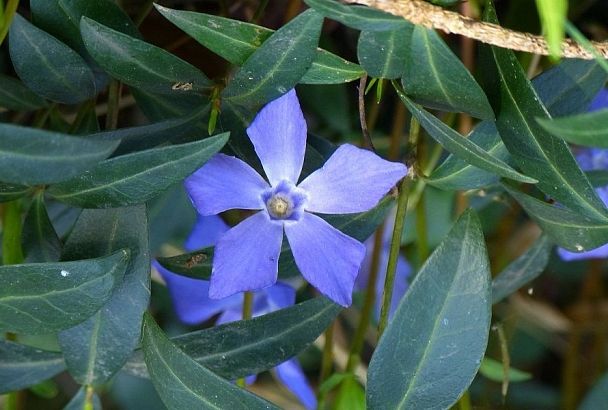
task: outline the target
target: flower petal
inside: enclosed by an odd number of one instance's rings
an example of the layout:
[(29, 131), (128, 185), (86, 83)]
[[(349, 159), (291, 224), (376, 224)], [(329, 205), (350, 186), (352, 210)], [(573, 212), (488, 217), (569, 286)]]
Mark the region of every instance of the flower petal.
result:
[(608, 243), (598, 248), (585, 252), (573, 252), (562, 248), (558, 248), (557, 252), (561, 259), (565, 261), (570, 261), (592, 259), (602, 259), (608, 257)]
[(246, 219), (222, 236), (215, 248), (209, 296), (214, 299), (230, 296), (238, 292), (261, 289), (271, 285), (276, 282), (278, 270), (278, 260), (283, 236), (281, 224), (271, 221), (266, 212), (260, 212)]
[(260, 195), (270, 187), (259, 174), (246, 163), (237, 158), (221, 154), (216, 154), (203, 166), (185, 180), (185, 186), (196, 209), (202, 216), (214, 215), (230, 209), (249, 209), (256, 210), (265, 207)]
[(239, 299), (238, 295), (220, 300), (210, 300), (208, 296), (209, 282), (190, 278), (175, 274), (162, 267), (158, 262), (153, 261), (152, 264), (166, 282), (173, 304), (176, 313), (180, 321), (186, 324), (192, 325), (196, 325), (201, 323), (226, 309), (236, 306), (242, 302), (242, 297)]
[(255, 295), (253, 310), (253, 317), (264, 315), (268, 313), (288, 307), (295, 303), (296, 292), (294, 288), (286, 284), (280, 283), (277, 282), (275, 285), (262, 290)]
[(305, 279), (322, 293), (337, 303), (346, 307), (351, 304), (353, 285), (362, 261), (365, 255), (365, 246), (361, 243), (337, 230), (318, 216), (304, 212), (301, 220), (295, 223), (285, 223), (285, 231), (294, 256), (295, 262)]
[(282, 363), (275, 368), (277, 376), (282, 383), (293, 393), (306, 408), (311, 410), (316, 409), (317, 405), (316, 397), (297, 359), (293, 358)]
[(407, 174), (407, 168), (404, 164), (387, 161), (381, 158), (372, 152), (358, 148), (347, 143), (338, 148), (321, 169), (314, 172), (298, 186), (308, 193), (307, 211), (331, 214), (337, 214), (363, 212), (368, 210), (375, 206), (382, 197), (401, 179)]
[(306, 144), (307, 127), (294, 89), (279, 98), (267, 104), (257, 115), (246, 131), (249, 136), (260, 159), (269, 181), (273, 186), (277, 184), (282, 180), (287, 180), (296, 183), (301, 172), (303, 164)]
[(184, 246), (187, 251), (192, 251), (206, 247), (215, 245), (215, 244), (222, 235), (230, 229), (230, 228), (219, 216), (215, 215), (206, 216), (198, 215), (196, 223), (194, 227), (186, 241)]

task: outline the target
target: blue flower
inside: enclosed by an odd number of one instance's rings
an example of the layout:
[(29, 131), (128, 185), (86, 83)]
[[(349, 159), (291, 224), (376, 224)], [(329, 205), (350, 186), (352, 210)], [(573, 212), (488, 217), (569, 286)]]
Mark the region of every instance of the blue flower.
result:
[[(242, 319), (243, 295), (235, 295), (219, 300), (211, 300), (208, 296), (209, 282), (190, 278), (175, 274), (160, 266), (157, 262), (152, 262), (167, 284), (176, 313), (179, 319), (186, 324), (196, 325), (219, 314), (216, 324), (222, 324)], [(313, 390), (309, 384), (297, 359), (293, 358), (282, 363), (275, 368), (277, 378), (309, 409), (316, 408), (316, 398)], [(282, 283), (278, 283), (254, 294), (252, 314), (255, 317), (293, 305), (295, 301), (295, 290), (291, 287)], [(219, 237), (230, 229), (222, 219), (215, 216), (199, 216), (197, 223), (185, 244), (186, 250), (190, 251), (214, 245)], [(255, 382), (256, 375), (246, 378), (247, 384)]]
[(607, 88), (603, 88), (596, 96), (592, 102), (589, 108), (589, 111), (595, 111), (608, 108), (608, 90)]
[(278, 262), (284, 231), (290, 245), (297, 267), (307, 281), (332, 300), (344, 306), (351, 305), (353, 285), (365, 253), (364, 245), (336, 229), (314, 213), (329, 214), (342, 214), (363, 212), (373, 208), (395, 183), (407, 174), (407, 168), (402, 164), (385, 161), (371, 152), (347, 144), (340, 146), (322, 167), (297, 184), (303, 165), (306, 143), (307, 127), (295, 91), (293, 90), (268, 104), (259, 112), (247, 131), (264, 169), (268, 182), (246, 163), (232, 156), (217, 154), (200, 169), (186, 179), (185, 185), (198, 212), (202, 215), (215, 215), (230, 209), (243, 209), (260, 211), (249, 217), (223, 235), (215, 248), (209, 296), (214, 299), (222, 298), (244, 291), (262, 289), (277, 282)]

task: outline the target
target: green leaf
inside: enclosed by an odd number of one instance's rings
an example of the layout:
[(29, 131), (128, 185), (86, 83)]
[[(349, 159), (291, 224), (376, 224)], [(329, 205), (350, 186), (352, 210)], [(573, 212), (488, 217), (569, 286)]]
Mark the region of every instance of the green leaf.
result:
[(419, 26), (415, 26), (411, 38), (411, 42), (404, 66), (402, 84), (406, 94), (422, 105), (446, 111), (465, 112), (482, 119), (494, 119), (494, 114), (486, 96), (469, 71), (435, 31)]
[(79, 389), (77, 393), (70, 401), (63, 410), (102, 410), (102, 406), (101, 401), (98, 395), (94, 391), (91, 399), (93, 404), (92, 408), (87, 406), (86, 401), (86, 387), (84, 386)]
[(22, 238), (22, 246), (25, 257), (25, 262), (31, 263), (36, 262), (55, 262), (59, 260), (62, 246), (58, 236), (50, 220), (45, 205), (43, 192), (40, 192), (32, 201), (23, 225)]
[[(177, 117), (184, 117), (196, 112), (209, 112), (209, 103), (208, 98), (200, 94), (182, 93), (171, 95), (165, 94), (149, 93), (144, 90), (131, 87), (130, 90), (137, 103), (138, 106), (149, 120), (153, 122), (158, 122), (169, 119), (174, 119)], [(205, 136), (207, 134), (205, 129)]]
[(47, 102), (42, 98), (33, 92), (16, 79), (0, 73), (0, 106), (15, 111), (32, 111), (48, 106)]
[(520, 182), (531, 183), (537, 183), (538, 181), (516, 171), (507, 164), (483, 149), (468, 139), (464, 137), (434, 116), (418, 106), (413, 102), (399, 90), (397, 90), (398, 95), (411, 113), (428, 133), (432, 137), (450, 152), (471, 164), (488, 171)]
[[(538, 125), (535, 118), (549, 118), (549, 114), (540, 101), (537, 94), (528, 80), (524, 71), (512, 51), (496, 47), (485, 47), (481, 49), (487, 55), (481, 60), (489, 63), (481, 71), (485, 77), (488, 94), (497, 114), (496, 124), (505, 145), (514, 159), (526, 174), (538, 180), (537, 187), (546, 194), (562, 204), (591, 218), (608, 221), (608, 213), (602, 202), (578, 165), (566, 143), (562, 140), (551, 135)], [(492, 23), (497, 22), (493, 6), (489, 3), (486, 9), (486, 20)]]
[(26, 195), (31, 191), (31, 187), (4, 183), (0, 182), (0, 202), (8, 202), (22, 197)]
[(495, 304), (515, 292), (520, 288), (534, 279), (542, 273), (547, 265), (553, 245), (546, 236), (543, 235), (523, 254), (510, 264), (499, 274), (492, 280), (492, 303)]
[(18, 184), (48, 184), (66, 180), (80, 174), (111, 154), (120, 142), (116, 141), (97, 141), (63, 134), (7, 124), (0, 124), (0, 181)]
[[(484, 357), (479, 370), (480, 374), (489, 379), (496, 382), (503, 382), (505, 378), (503, 363), (495, 360), (488, 357)], [(509, 368), (505, 379), (511, 382), (520, 382), (528, 380), (532, 378), (532, 374), (510, 367)]]
[[(323, 297), (319, 297), (250, 320), (238, 321), (190, 333), (172, 338), (172, 342), (194, 360), (220, 376), (230, 380), (255, 374), (270, 369), (301, 352), (316, 340), (333, 321), (342, 308)], [(141, 352), (137, 352), (125, 366), (125, 372), (141, 377), (149, 377), (143, 359)]]
[(342, 380), (338, 394), (337, 394), (332, 408), (335, 410), (366, 410), (365, 402), (366, 404), (365, 390), (357, 380), (354, 375), (350, 374)]
[[(590, 103), (597, 93), (603, 87), (608, 76), (597, 63), (591, 61), (577, 60), (565, 60), (560, 64), (555, 66), (535, 78), (532, 83), (539, 96), (552, 116), (559, 116), (586, 111)], [(498, 183), (499, 176), (480, 169), (451, 154), (430, 176), (428, 180), (430, 184), (442, 189), (453, 190), (463, 190), (480, 188)], [(493, 121), (481, 121), (467, 137), (482, 148), (505, 162), (510, 163), (510, 156), (502, 141)]]
[(156, 390), (166, 406), (170, 409), (223, 409), (279, 409), (272, 404), (218, 376), (196, 362), (176, 346), (165, 336), (149, 314), (145, 314), (143, 330), (143, 348), (146, 364)]
[(59, 335), (59, 343), (64, 354), (70, 373), (81, 384), (96, 385), (105, 383), (123, 367), (140, 341), (142, 319), (150, 298), (150, 259), (148, 239), (148, 225), (145, 205), (135, 207), (100, 210), (84, 210), (76, 222), (65, 246), (64, 258), (78, 258), (95, 256), (123, 248), (131, 249), (131, 259), (123, 280), (114, 290), (109, 300), (96, 314), (77, 326), (63, 331)]
[[(368, 212), (339, 216), (328, 216), (324, 217), (330, 224), (342, 232), (358, 240), (363, 241), (369, 237), (383, 221), (388, 211), (393, 206), (393, 200), (387, 198)], [(174, 273), (198, 279), (210, 280), (214, 247), (208, 247), (201, 250), (166, 258), (157, 258), (158, 262), (165, 268)], [(284, 278), (297, 275), (299, 271), (297, 267), (289, 245), (285, 243), (279, 257), (278, 277)]]
[(63, 359), (60, 353), (46, 351), (4, 340), (0, 340), (0, 394), (20, 390), (38, 383), (52, 377), (66, 368)]
[(80, 24), (81, 33), (88, 52), (102, 68), (112, 76), (131, 86), (143, 89), (152, 92), (178, 95), (182, 94), (208, 91), (212, 85), (209, 79), (198, 69), (177, 57), (160, 48), (105, 26), (86, 17), (83, 17)]
[(602, 110), (589, 113), (581, 114), (575, 116), (552, 119), (544, 118), (540, 118), (537, 120), (544, 129), (552, 134), (561, 138), (568, 142), (580, 145), (594, 147), (608, 148), (608, 110)]
[(608, 397), (608, 373), (605, 373), (595, 384), (591, 390), (587, 394), (578, 408), (578, 410), (595, 410), (600, 409), (605, 406), (606, 402), (606, 397)]
[(328, 18), (339, 22), (349, 27), (363, 31), (386, 31), (396, 29), (403, 24), (403, 18), (399, 17), (371, 7), (346, 5), (334, 0), (304, 0), (307, 5)]
[(562, 53), (561, 47), (565, 34), (565, 27), (564, 25), (567, 17), (568, 7), (568, 0), (536, 0), (536, 4), (544, 31), (550, 53), (553, 58), (560, 58)]
[(507, 185), (503, 185), (509, 194), (523, 207), (526, 212), (542, 229), (547, 236), (558, 245), (571, 251), (576, 252), (581, 252), (590, 250), (608, 243), (608, 221), (594, 219), (560, 206), (550, 205), (513, 188)]
[(362, 67), (371, 77), (387, 79), (396, 79), (401, 77), (405, 68), (408, 51), (410, 47), (410, 42), (414, 26), (404, 20), (399, 28), (388, 31), (364, 31), (360, 34), (357, 47), (357, 53), (359, 61)]
[[(156, 9), (166, 18), (201, 44), (231, 63), (240, 67), (275, 31), (261, 26), (222, 17), (201, 13), (169, 9), (155, 4)], [(299, 82), (305, 84), (337, 84), (352, 81), (362, 76), (364, 72), (359, 66), (323, 49), (318, 48), (311, 66)]]
[(97, 92), (93, 73), (84, 60), (74, 51), (51, 35), (37, 28), (19, 15), (15, 15), (10, 28), (9, 47), (12, 62), (18, 76), (26, 85), (30, 89), (41, 96), (53, 101), (66, 104), (75, 104), (93, 97)]
[(129, 252), (122, 250), (109, 256), (95, 259), (66, 262), (8, 265), (0, 266), (0, 327), (11, 332), (37, 334), (54, 332), (71, 327), (85, 320), (99, 310), (110, 297), (113, 289), (122, 278), (129, 259)]
[(255, 112), (261, 106), (285, 93), (296, 85), (310, 67), (316, 52), (317, 45), (323, 20), (322, 16), (312, 10), (307, 10), (282, 27), (269, 37), (245, 62), (222, 93), (223, 97), (231, 102), (251, 109)]
[(367, 403), (369, 409), (398, 409), (423, 407), (427, 409), (444, 409), (452, 406), (469, 386), (478, 370), (487, 345), (491, 314), (490, 273), (488, 257), (480, 224), (473, 211), (467, 211), (461, 216), (445, 239), (424, 264), (399, 306), (381, 339), (371, 359), (368, 376)]
[(172, 185), (182, 180), (203, 165), (212, 155), (216, 153), (224, 146), (228, 139), (228, 134), (226, 133), (191, 143), (152, 149), (113, 158), (102, 162), (94, 168), (73, 179), (51, 186), (48, 192), (58, 200), (76, 206), (86, 208), (103, 208), (125, 206), (143, 203), (154, 197), (167, 189)]

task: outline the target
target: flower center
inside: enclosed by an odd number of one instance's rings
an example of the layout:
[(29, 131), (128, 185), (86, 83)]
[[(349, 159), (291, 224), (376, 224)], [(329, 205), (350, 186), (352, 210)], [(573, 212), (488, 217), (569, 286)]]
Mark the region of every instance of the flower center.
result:
[(295, 221), (299, 220), (302, 214), (306, 200), (306, 194), (292, 183), (288, 181), (282, 181), (275, 186), (271, 188), (262, 194), (262, 199), (265, 203), (267, 212), (271, 219), (276, 220), (288, 220)]
[(278, 219), (283, 219), (289, 217), (293, 210), (293, 206), (287, 198), (281, 195), (274, 195), (267, 201), (266, 205), (269, 212), (272, 216)]

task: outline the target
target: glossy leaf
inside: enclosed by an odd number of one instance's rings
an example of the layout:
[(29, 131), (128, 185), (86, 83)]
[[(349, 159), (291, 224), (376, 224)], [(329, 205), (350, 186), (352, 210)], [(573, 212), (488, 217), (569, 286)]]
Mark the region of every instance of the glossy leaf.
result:
[(568, 142), (580, 145), (594, 147), (608, 148), (608, 110), (602, 110), (570, 117), (550, 119), (544, 118), (538, 119), (539, 124), (547, 131), (554, 135), (563, 139)]
[(396, 29), (403, 24), (403, 18), (390, 14), (374, 8), (359, 6), (346, 5), (334, 0), (305, 0), (306, 4), (329, 19), (337, 21), (349, 27), (363, 31), (384, 31)]
[(92, 407), (87, 407), (91, 405), (86, 405), (86, 387), (82, 386), (77, 393), (64, 408), (63, 410), (102, 410), (102, 406), (101, 401), (98, 395), (94, 391), (91, 398)]
[(402, 77), (406, 64), (407, 55), (411, 46), (410, 42), (414, 26), (404, 20), (401, 27), (388, 31), (364, 31), (360, 34), (357, 47), (357, 53), (359, 61), (362, 67), (371, 77), (387, 79), (396, 79)]
[[(377, 206), (369, 211), (363, 213), (340, 216), (324, 216), (328, 222), (342, 232), (360, 241), (366, 240), (382, 222), (394, 202), (387, 198)], [(201, 250), (166, 258), (156, 258), (163, 267), (174, 273), (198, 279), (209, 280), (211, 275), (213, 254), (214, 247), (209, 247)], [(285, 242), (280, 253), (278, 274), (281, 279), (297, 275), (299, 271), (296, 265), (289, 245)]]
[(535, 183), (539, 181), (519, 173), (498, 158), (492, 155), (468, 139), (464, 137), (434, 116), (418, 106), (407, 97), (401, 91), (397, 90), (399, 96), (408, 109), (426, 131), (447, 150), (468, 162), (480, 168), (494, 173), (520, 182), (531, 183)]
[(228, 139), (228, 134), (222, 134), (202, 140), (190, 143), (153, 149), (121, 156), (104, 161), (94, 168), (73, 179), (51, 186), (48, 192), (58, 200), (76, 206), (87, 208), (103, 208), (125, 206), (143, 203), (154, 197), (167, 189), (172, 185), (182, 180), (204, 164), (209, 158), (223, 147)]
[(76, 104), (92, 97), (97, 93), (93, 72), (82, 58), (73, 50), (49, 34), (39, 29), (17, 14), (11, 24), (9, 42), (9, 48), (12, 62), (17, 74), (27, 87), (41, 96), (53, 101), (66, 104)]
[(209, 409), (213, 408), (248, 409), (277, 409), (279, 408), (266, 401), (220, 377), (196, 362), (176, 346), (166, 337), (150, 315), (145, 314), (143, 330), (143, 348), (146, 364), (151, 376), (152, 381), (164, 404), (170, 409)]
[(222, 93), (223, 97), (234, 103), (251, 109), (255, 111), (264, 104), (282, 95), (295, 86), (310, 67), (315, 55), (323, 20), (322, 16), (312, 10), (307, 10), (282, 27), (269, 37), (245, 62)]
[[(342, 308), (323, 297), (318, 297), (275, 312), (256, 317), (250, 320), (233, 322), (175, 337), (170, 340), (194, 360), (220, 376), (230, 380), (255, 374), (270, 369), (301, 352), (317, 339), (334, 320)], [(125, 365), (125, 371), (140, 377), (149, 377), (140, 351)]]
[(30, 263), (37, 262), (55, 262), (60, 259), (61, 251), (61, 242), (51, 222), (46, 209), (44, 201), (44, 195), (41, 193), (36, 195), (31, 204), (23, 224), (22, 239), (22, 246), (25, 257), (25, 261)]
[(113, 77), (129, 85), (152, 92), (177, 95), (192, 92), (208, 91), (212, 85), (209, 79), (198, 69), (186, 62), (160, 48), (105, 26), (83, 16), (80, 26), (82, 37), (88, 52), (103, 69)]
[(47, 351), (5, 340), (0, 340), (0, 394), (19, 390), (33, 385), (52, 377), (66, 368), (61, 353)]
[[(155, 4), (156, 9), (166, 18), (201, 44), (231, 63), (240, 67), (275, 31), (258, 25), (207, 14), (166, 8)], [(359, 66), (323, 49), (318, 48), (311, 66), (299, 82), (305, 84), (337, 84), (352, 81), (362, 76), (364, 72)]]
[(117, 208), (105, 210), (84, 210), (76, 222), (65, 247), (64, 258), (78, 258), (95, 256), (123, 248), (131, 249), (131, 259), (123, 280), (114, 290), (109, 300), (96, 314), (77, 326), (63, 331), (59, 335), (59, 342), (71, 374), (80, 384), (95, 385), (105, 383), (117, 372), (121, 369), (139, 343), (143, 313), (147, 309), (150, 297), (150, 260), (148, 240), (148, 224), (145, 206), (125, 208)]
[(7, 124), (0, 124), (0, 181), (18, 184), (48, 184), (66, 180), (80, 174), (111, 154), (120, 142), (116, 141), (98, 141), (47, 131)]
[(401, 409), (410, 408), (445, 409), (453, 405), (468, 387), (478, 370), (486, 348), (491, 316), (490, 274), (489, 263), (480, 224), (473, 211), (467, 211), (461, 216), (445, 239), (424, 264), (406, 293), (373, 354), (368, 373), (367, 404), (369, 409)]
[(435, 31), (416, 25), (411, 35), (411, 42), (404, 66), (402, 84), (406, 94), (415, 101), (425, 106), (446, 111), (465, 112), (482, 119), (494, 119), (494, 114), (486, 96), (469, 71)]
[(587, 394), (578, 408), (578, 410), (594, 410), (599, 409), (605, 406), (606, 402), (606, 398), (608, 395), (608, 373), (604, 373), (597, 381), (592, 388)]
[(172, 95), (167, 94), (151, 93), (144, 90), (131, 87), (131, 92), (136, 101), (138, 106), (147, 118), (152, 122), (159, 122), (170, 119), (174, 119), (177, 117), (185, 117), (197, 112), (209, 112), (209, 99), (202, 95), (189, 93), (183, 93)]
[(47, 106), (47, 102), (16, 79), (0, 73), (0, 107), (17, 111), (33, 111)]
[(548, 263), (553, 245), (546, 236), (541, 236), (527, 251), (510, 264), (499, 274), (492, 280), (492, 304), (497, 303), (533, 280), (543, 272)]
[[(512, 51), (496, 47), (485, 47), (486, 58), (482, 60), (490, 63), (481, 70), (485, 77), (487, 90), (497, 115), (496, 124), (502, 139), (513, 158), (526, 174), (537, 179), (539, 189), (563, 205), (591, 218), (608, 221), (608, 214), (602, 202), (578, 165), (566, 143), (560, 139), (549, 134), (536, 122), (536, 118), (549, 118), (549, 114), (528, 80), (523, 69)], [(486, 20), (496, 23), (496, 15), (490, 3), (486, 10)]]
[(31, 191), (31, 187), (11, 184), (1, 183), (0, 181), (0, 202), (6, 202), (14, 200), (22, 197), (26, 195)]
[(531, 374), (509, 366), (509, 368), (505, 378), (503, 363), (497, 361), (487, 357), (485, 357), (482, 361), (479, 371), (483, 376), (493, 381), (498, 382), (508, 381), (511, 382), (520, 382), (528, 380), (532, 378)]
[(514, 197), (532, 219), (537, 222), (547, 236), (558, 245), (574, 252), (581, 252), (590, 250), (608, 243), (608, 223), (604, 220), (596, 220), (563, 207), (548, 204), (513, 188), (507, 185), (503, 185), (510, 195)]
[[(592, 100), (608, 78), (608, 74), (595, 62), (580, 60), (566, 60), (544, 72), (533, 80), (532, 84), (549, 112), (553, 116), (561, 116), (586, 111)], [(480, 169), (451, 154), (431, 175), (428, 180), (430, 184), (442, 189), (459, 190), (475, 189), (498, 183), (499, 176)], [(508, 151), (504, 145), (493, 121), (481, 121), (467, 137), (491, 154), (508, 163), (512, 162)]]
[(129, 254), (125, 249), (108, 256), (96, 259), (67, 262), (10, 265), (0, 266), (0, 328), (17, 333), (37, 334), (55, 332), (72, 326), (85, 320), (99, 310), (110, 297), (113, 289), (122, 278), (129, 260)]

